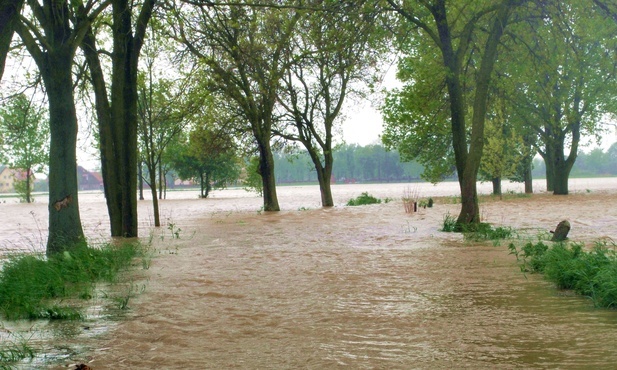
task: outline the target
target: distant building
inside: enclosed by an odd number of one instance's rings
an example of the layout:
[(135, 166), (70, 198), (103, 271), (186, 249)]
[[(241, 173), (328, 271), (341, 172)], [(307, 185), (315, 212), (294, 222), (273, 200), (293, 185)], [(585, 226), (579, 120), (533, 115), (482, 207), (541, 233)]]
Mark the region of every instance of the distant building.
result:
[(87, 170), (80, 166), (77, 167), (78, 181), (78, 186), (79, 190), (103, 190), (103, 182), (102, 175), (98, 172), (91, 172)]
[[(27, 175), (27, 171), (21, 169), (17, 169), (9, 168), (8, 166), (0, 165), (0, 193), (11, 193), (15, 192), (14, 185), (15, 181), (20, 181), (25, 180)], [(32, 181), (31, 183), (34, 187), (35, 176), (31, 171), (30, 176)]]

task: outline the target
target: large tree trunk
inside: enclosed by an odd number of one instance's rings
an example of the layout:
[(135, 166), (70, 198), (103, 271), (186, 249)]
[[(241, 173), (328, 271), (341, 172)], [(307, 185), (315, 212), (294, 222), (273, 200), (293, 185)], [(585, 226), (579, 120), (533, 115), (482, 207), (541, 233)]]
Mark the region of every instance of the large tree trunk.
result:
[(446, 84), (449, 94), (454, 153), (461, 194), (462, 204), (461, 211), (457, 220), (457, 224), (462, 225), (480, 222), (480, 218), (476, 184), (484, 143), (484, 131), (489, 83), (496, 59), (498, 44), (507, 23), (512, 5), (508, 2), (504, 2), (496, 12), (483, 52), (476, 80), (470, 141), (467, 143), (467, 133), (465, 119), (465, 103), (461, 80), (462, 61), (453, 48), (453, 39), (447, 17), (445, 1), (439, 1), (431, 9), (437, 25), (444, 66), (448, 69), (446, 76)]
[(67, 47), (60, 50), (48, 51), (46, 68), (41, 71), (49, 100), (50, 132), (49, 191), (49, 232), (47, 244), (47, 254), (49, 255), (70, 249), (83, 241), (84, 236), (79, 213), (77, 170), (76, 155), (77, 131), (78, 127), (73, 93), (72, 68), (72, 54)]
[(15, 25), (19, 20), (19, 15), (24, 2), (24, 0), (0, 0), (0, 81), (2, 78), (10, 45), (15, 29)]
[(492, 191), (493, 195), (497, 195), (501, 196), (502, 195), (502, 191), (501, 186), (502, 181), (501, 177), (496, 177), (491, 180), (493, 189)]
[[(112, 236), (134, 237), (138, 236), (137, 199), (137, 86), (137, 64), (146, 26), (150, 19), (156, 0), (145, 0), (136, 23), (135, 35), (133, 35), (132, 24), (133, 9), (127, 0), (112, 0), (113, 12), (112, 30), (113, 34), (112, 77), (111, 90), (108, 94), (104, 78), (100, 70), (100, 63), (92, 35), (90, 43), (84, 40), (84, 50), (91, 73), (96, 97), (97, 114), (99, 121), (99, 129), (102, 171)], [(111, 104), (106, 98), (111, 95)]]
[(114, 137), (118, 135), (113, 131), (118, 130), (112, 121), (111, 105), (108, 98), (107, 88), (96, 46), (95, 39), (91, 29), (85, 35), (83, 42), (82, 47), (91, 75), (91, 79), (95, 95), (95, 104), (98, 122), (100, 154), (101, 154), (101, 168), (104, 185), (104, 191), (110, 224), (110, 232), (112, 236), (122, 236), (122, 229), (121, 195), (118, 188), (119, 184), (119, 177), (118, 170), (116, 166), (116, 153)]
[[(557, 137), (549, 138), (546, 139), (546, 150), (545, 163), (547, 170), (547, 190), (552, 192), (556, 195), (567, 195), (569, 192), (568, 185), (568, 181), (570, 173), (577, 156), (578, 143), (581, 135), (577, 135), (577, 126), (573, 130), (573, 137), (570, 152), (567, 160), (564, 153), (565, 137), (565, 132), (560, 132)], [(550, 179), (551, 189), (548, 188), (550, 174)]]
[(264, 207), (264, 211), (280, 211), (277, 195), (274, 167), (274, 161), (269, 141), (269, 134), (264, 138), (258, 138), (259, 158), (259, 173), (262, 179)]
[(119, 194), (115, 194), (113, 198), (119, 198), (121, 206), (121, 236), (128, 237), (138, 237), (137, 198), (137, 63), (145, 27), (150, 18), (155, 1), (151, 0), (144, 3), (137, 24), (137, 33), (133, 36), (132, 23), (133, 9), (128, 0), (113, 0), (113, 27), (114, 49), (112, 61), (112, 115), (114, 127), (113, 138), (116, 151), (116, 156), (113, 164), (116, 168)]
[(333, 155), (327, 153), (324, 157), (324, 163), (322, 166), (321, 160), (314, 148), (309, 148), (307, 144), (305, 144), (309, 152), (309, 154), (316, 170), (320, 190), (322, 207), (333, 207), (334, 205), (331, 187), (331, 179), (333, 163)]
[(569, 191), (568, 188), (569, 170), (562, 168), (564, 166), (558, 166), (555, 171), (554, 184), (554, 188), (553, 195), (568, 195)]
[(551, 192), (554, 191), (555, 169), (555, 160), (552, 151), (554, 150), (549, 148), (549, 144), (547, 143), (546, 154), (542, 156), (545, 163), (545, 169), (546, 181), (547, 191)]

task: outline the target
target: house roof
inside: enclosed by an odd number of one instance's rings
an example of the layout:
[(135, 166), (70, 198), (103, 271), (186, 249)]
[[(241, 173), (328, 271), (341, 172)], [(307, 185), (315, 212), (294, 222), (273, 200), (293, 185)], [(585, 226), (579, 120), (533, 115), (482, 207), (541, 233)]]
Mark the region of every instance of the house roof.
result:
[(103, 181), (102, 174), (98, 172), (90, 172), (90, 174), (94, 177), (100, 182), (102, 183)]

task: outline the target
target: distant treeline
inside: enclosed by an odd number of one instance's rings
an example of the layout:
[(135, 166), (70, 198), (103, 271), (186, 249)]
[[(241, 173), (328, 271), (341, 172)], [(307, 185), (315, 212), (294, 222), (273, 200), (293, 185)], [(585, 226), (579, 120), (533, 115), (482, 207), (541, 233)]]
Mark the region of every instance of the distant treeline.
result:
[[(578, 155), (571, 172), (570, 177), (594, 177), (617, 176), (617, 143), (613, 143), (606, 152), (599, 148), (594, 149), (587, 152), (580, 152)], [(535, 178), (544, 178), (546, 175), (544, 162), (540, 159), (536, 159), (534, 162), (534, 168), (532, 173)]]
[[(397, 151), (386, 151), (382, 145), (373, 145), (361, 146), (353, 144), (345, 144), (334, 150), (334, 159), (333, 180), (337, 183), (419, 181), (423, 168), (420, 164), (413, 162), (401, 162)], [(308, 155), (304, 152), (292, 155), (280, 153), (275, 153), (275, 170), (277, 183), (317, 182), (317, 177), (313, 166)]]
[[(373, 145), (361, 146), (354, 144), (344, 144), (334, 152), (334, 165), (333, 178), (337, 183), (354, 182), (393, 182), (422, 181), (421, 176), (424, 167), (415, 162), (401, 162), (397, 151), (386, 151), (382, 145)], [(584, 177), (617, 176), (617, 143), (614, 143), (606, 152), (601, 149), (594, 149), (588, 152), (580, 152), (571, 173), (572, 177)], [(275, 169), (277, 183), (294, 183), (317, 182), (316, 172), (306, 152), (291, 155), (279, 152), (275, 156)], [(543, 159), (538, 158), (534, 161), (533, 178), (544, 178), (546, 174)]]

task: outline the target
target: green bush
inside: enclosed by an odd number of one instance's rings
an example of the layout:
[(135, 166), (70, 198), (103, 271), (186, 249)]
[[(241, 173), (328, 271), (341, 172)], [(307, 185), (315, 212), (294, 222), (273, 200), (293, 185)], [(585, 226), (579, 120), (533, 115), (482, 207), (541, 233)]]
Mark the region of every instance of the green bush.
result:
[(376, 198), (368, 194), (368, 192), (363, 192), (362, 194), (354, 199), (350, 199), (347, 203), (346, 205), (349, 206), (356, 206), (373, 204), (377, 204), (381, 203), (381, 199)]
[(126, 244), (119, 247), (108, 245), (99, 249), (83, 246), (69, 252), (60, 253), (48, 258), (38, 255), (22, 255), (10, 257), (0, 272), (0, 312), (6, 319), (37, 319), (41, 318), (50, 319), (77, 319), (82, 316), (76, 308), (59, 306), (59, 302), (64, 298), (73, 298), (88, 299), (92, 297), (92, 292), (95, 282), (100, 281), (113, 282), (121, 269), (128, 267), (133, 259), (141, 251), (137, 244)]
[(521, 262), (521, 270), (542, 273), (547, 280), (552, 282), (560, 289), (570, 289), (581, 295), (591, 298), (596, 306), (612, 308), (617, 306), (617, 254), (613, 248), (608, 248), (604, 243), (599, 243), (590, 251), (585, 251), (582, 244), (574, 243), (570, 245), (563, 243), (557, 243), (550, 248), (541, 242), (536, 244), (528, 243), (522, 247), (520, 254), (514, 245), (509, 247)]

